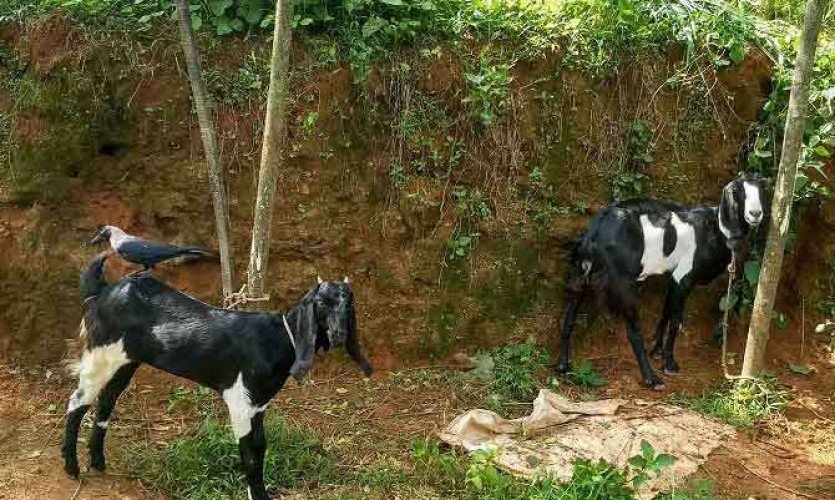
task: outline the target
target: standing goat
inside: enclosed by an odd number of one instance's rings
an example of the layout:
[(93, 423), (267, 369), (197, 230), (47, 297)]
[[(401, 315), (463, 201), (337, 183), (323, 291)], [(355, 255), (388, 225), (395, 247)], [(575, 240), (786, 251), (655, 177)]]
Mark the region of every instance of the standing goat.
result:
[(636, 356), (644, 382), (654, 389), (665, 389), (665, 384), (654, 374), (644, 348), (638, 313), (637, 283), (652, 275), (670, 274), (668, 289), (662, 315), (657, 327), (652, 354), (663, 353), (663, 371), (671, 376), (680, 370), (673, 356), (674, 344), (682, 322), (685, 301), (695, 285), (709, 282), (731, 265), (742, 265), (748, 252), (747, 239), (749, 233), (763, 222), (766, 203), (764, 178), (752, 175), (732, 181), (725, 186), (719, 206), (700, 206), (687, 208), (654, 200), (642, 199), (611, 203), (599, 211), (584, 234), (575, 243), (572, 252), (566, 291), (567, 298), (561, 339), (558, 369), (563, 372), (570, 371), (569, 348), (576, 315), (589, 286), (613, 312), (622, 316), (626, 322), (628, 339)]
[(287, 314), (240, 312), (215, 308), (177, 291), (148, 275), (132, 275), (108, 286), (103, 279), (103, 266), (107, 256), (100, 253), (81, 274), (80, 284), (85, 306), (82, 335), (86, 335), (86, 346), (78, 365), (79, 383), (68, 404), (63, 450), (66, 472), (76, 478), (79, 473), (76, 445), (80, 423), (93, 401), (99, 396), (96, 421), (89, 444), (92, 469), (105, 469), (103, 445), (108, 422), (118, 396), (128, 385), (137, 368), (144, 363), (218, 391), (228, 407), (233, 432), (238, 441), (250, 498), (260, 500), (268, 499), (263, 480), (263, 463), (266, 445), (263, 423), (265, 410), (270, 400), (282, 387), (289, 375), (301, 380), (312, 366), (315, 352), (342, 345), (367, 377), (373, 370), (360, 352), (352, 291), (348, 282), (320, 282)]

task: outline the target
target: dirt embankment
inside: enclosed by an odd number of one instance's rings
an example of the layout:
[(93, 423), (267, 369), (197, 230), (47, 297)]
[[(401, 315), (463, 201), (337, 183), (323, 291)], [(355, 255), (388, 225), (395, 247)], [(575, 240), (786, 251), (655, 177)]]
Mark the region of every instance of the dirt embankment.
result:
[[(752, 52), (741, 66), (705, 76), (716, 81), (709, 95), (666, 84), (681, 62), (680, 53), (638, 62), (601, 81), (561, 68), (557, 57), (517, 64), (497, 121), (487, 128), (475, 120), (464, 71), (473, 71), (472, 60), (446, 48), (429, 58), (406, 52), (410, 70), (382, 65), (358, 84), (347, 67), (323, 64), (309, 40), (295, 46), (290, 161), (281, 173), (272, 236), (270, 308), (292, 305), (319, 273), (329, 279), (349, 275), (356, 284), (364, 340), (377, 367), (390, 368), (411, 360), (450, 355), (459, 349), (496, 344), (526, 337), (551, 338), (558, 323), (566, 243), (577, 235), (593, 211), (609, 199), (613, 182), (628, 159), (634, 123), (643, 122), (650, 133), (643, 147), (652, 159), (644, 170), (651, 180), (646, 194), (692, 203), (714, 203), (724, 183), (738, 171), (749, 128), (769, 90), (769, 63)], [(0, 90), (0, 112), (11, 119), (10, 139), (18, 148), (0, 190), (0, 355), (49, 362), (57, 359), (77, 327), (80, 309), (75, 283), (77, 271), (95, 251), (82, 245), (98, 224), (108, 223), (161, 240), (215, 247), (211, 206), (201, 159), (201, 147), (176, 38), (163, 33), (153, 42), (90, 34), (65, 20), (3, 29), (0, 77), (12, 83)], [(205, 49), (207, 78), (216, 98), (216, 123), (230, 190), (235, 261), (241, 276), (248, 249), (260, 135), (263, 81), (251, 63), (268, 50), (265, 41), (252, 38)], [(833, 249), (818, 236), (834, 224), (830, 208), (804, 216), (792, 259), (788, 259), (780, 306), (793, 320), (788, 330), (775, 336), (775, 353), (799, 339), (798, 290), (808, 290)], [(712, 332), (720, 283), (696, 292), (688, 311), (689, 333), (679, 348), (695, 359)], [(161, 275), (189, 293), (216, 303), (219, 293), (217, 261), (161, 269)], [(464, 234), (479, 233), (465, 259), (450, 259), (448, 245)], [(648, 330), (660, 307), (660, 294), (650, 286), (644, 322)], [(602, 348), (613, 339), (603, 333), (595, 343)], [(113, 278), (128, 268), (111, 268)]]

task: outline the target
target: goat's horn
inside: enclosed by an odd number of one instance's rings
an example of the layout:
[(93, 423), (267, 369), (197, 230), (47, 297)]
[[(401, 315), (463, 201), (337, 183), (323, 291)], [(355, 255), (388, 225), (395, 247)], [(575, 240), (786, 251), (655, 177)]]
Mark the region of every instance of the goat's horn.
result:
[(317, 280), (318, 284), (319, 284), (323, 283), (323, 281), (321, 277), (322, 276), (317, 275)]
[(350, 280), (348, 276), (345, 276), (343, 280), (345, 283), (350, 284)]

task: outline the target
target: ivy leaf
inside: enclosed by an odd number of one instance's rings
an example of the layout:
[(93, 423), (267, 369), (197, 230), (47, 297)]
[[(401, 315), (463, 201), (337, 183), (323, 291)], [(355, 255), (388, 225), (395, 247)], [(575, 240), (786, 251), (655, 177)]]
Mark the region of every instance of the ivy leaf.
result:
[(230, 26), (236, 31), (240, 32), (244, 30), (244, 22), (237, 18), (230, 20)]
[(831, 156), (830, 152), (829, 151), (826, 147), (822, 146), (817, 146), (814, 150), (813, 149), (814, 153), (820, 157), (827, 158)]
[(202, 26), (203, 22), (201, 17), (198, 14), (192, 13), (191, 18), (191, 22), (192, 28), (194, 31), (198, 31)]

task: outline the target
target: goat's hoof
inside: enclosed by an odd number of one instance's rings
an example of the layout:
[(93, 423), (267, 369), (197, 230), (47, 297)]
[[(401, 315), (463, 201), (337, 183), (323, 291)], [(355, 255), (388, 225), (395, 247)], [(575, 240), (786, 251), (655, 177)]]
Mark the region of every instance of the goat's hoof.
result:
[(653, 348), (650, 352), (650, 357), (654, 359), (660, 359), (662, 353), (660, 348)]
[(679, 366), (674, 362), (670, 363), (666, 363), (663, 369), (664, 373), (669, 376), (674, 376), (678, 374), (680, 370), (679, 371)]
[(651, 380), (646, 382), (649, 387), (653, 390), (658, 391), (662, 391), (666, 390), (667, 387), (665, 383), (658, 379), (654, 380)]
[(67, 474), (74, 479), (78, 479), (80, 474), (80, 470), (77, 461), (65, 461), (64, 469)]
[(91, 457), (90, 464), (90, 469), (99, 472), (104, 472), (106, 468), (106, 462), (104, 456), (100, 457)]

